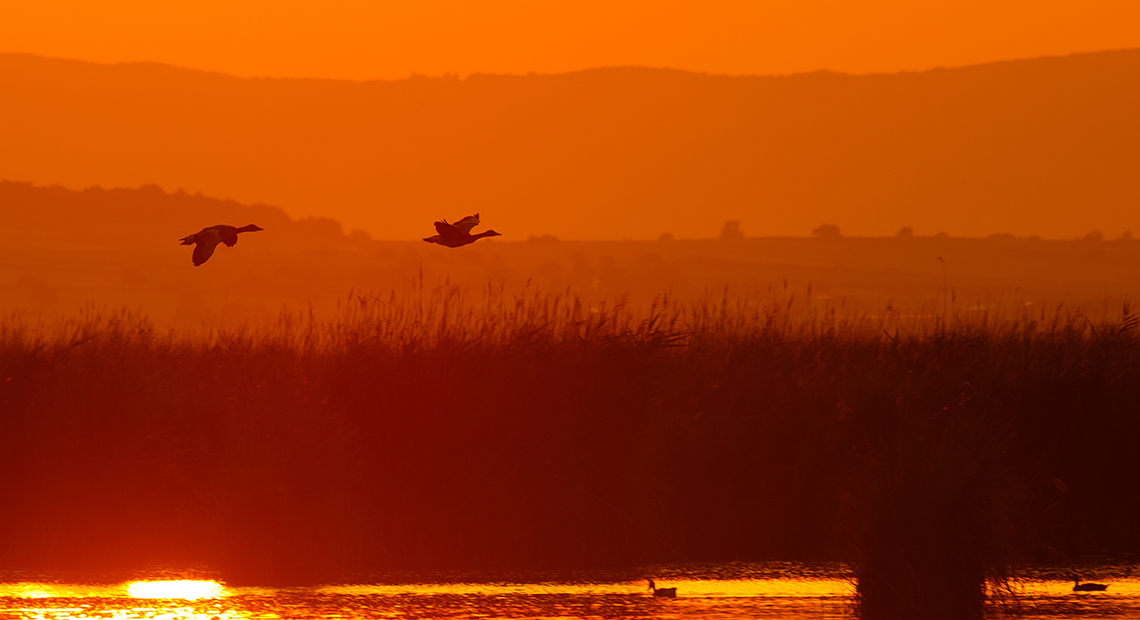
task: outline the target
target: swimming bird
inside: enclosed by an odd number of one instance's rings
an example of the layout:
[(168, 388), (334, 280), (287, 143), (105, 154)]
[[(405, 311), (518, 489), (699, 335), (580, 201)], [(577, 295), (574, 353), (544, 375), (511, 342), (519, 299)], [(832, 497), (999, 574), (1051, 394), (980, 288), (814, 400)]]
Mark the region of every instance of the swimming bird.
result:
[(1108, 586), (1106, 584), (1090, 583), (1080, 583), (1079, 578), (1074, 578), (1074, 582), (1073, 591), (1102, 591), (1106, 590)]
[(259, 231), (264, 230), (256, 225), (251, 224), (240, 228), (227, 225), (218, 225), (207, 227), (196, 233), (181, 239), (181, 245), (195, 245), (192, 256), (193, 266), (199, 266), (208, 260), (220, 242), (230, 247), (234, 246), (238, 239), (238, 233)]
[(472, 243), (483, 237), (502, 236), (497, 231), (490, 230), (474, 235), (470, 233), (471, 229), (480, 223), (479, 213), (461, 219), (452, 225), (445, 220), (437, 221), (434, 225), (438, 234), (422, 239), (426, 242), (433, 243), (453, 248), (458, 247)]
[(647, 579), (649, 588), (655, 597), (674, 598), (676, 597), (677, 587), (669, 588), (656, 588), (654, 581), (651, 579)]

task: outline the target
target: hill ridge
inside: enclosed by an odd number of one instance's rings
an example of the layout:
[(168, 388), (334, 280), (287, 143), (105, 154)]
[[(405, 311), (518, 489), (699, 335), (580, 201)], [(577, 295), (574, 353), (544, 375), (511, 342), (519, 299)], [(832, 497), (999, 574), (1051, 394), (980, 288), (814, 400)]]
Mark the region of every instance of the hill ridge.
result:
[(654, 238), (662, 234), (713, 237), (726, 220), (738, 220), (755, 235), (803, 235), (824, 223), (861, 236), (885, 235), (909, 225), (919, 233), (982, 236), (998, 231), (1063, 239), (1101, 229), (1109, 238), (1140, 227), (1140, 189), (1130, 179), (1139, 164), (1140, 50), (1125, 50), (886, 75), (804, 74), (762, 77), (719, 76), (660, 69), (603, 68), (556, 75), (431, 78), (363, 82), (235, 77), (153, 64), (107, 65), (0, 55), (0, 90), (14, 95), (0, 99), (0, 130), (7, 138), (0, 155), (0, 178), (72, 187), (134, 187), (149, 184), (278, 205), (294, 217), (330, 216), (379, 238), (419, 236), (424, 222), (476, 212), (517, 234), (552, 234), (565, 238)]
[(1120, 48), (1094, 51), (996, 60), (962, 65), (936, 66), (918, 70), (903, 70), (892, 72), (851, 73), (826, 69), (788, 73), (768, 74), (733, 74), (706, 72), (668, 67), (654, 67), (639, 65), (607, 65), (549, 73), (509, 73), (475, 72), (461, 76), (453, 74), (431, 75), (412, 73), (408, 77), (387, 79), (382, 78), (357, 80), (344, 78), (255, 76), (244, 76), (218, 71), (184, 66), (158, 61), (120, 61), (104, 62), (23, 52), (0, 52), (0, 59), (27, 59), (108, 67), (158, 67), (193, 73), (198, 73), (242, 80), (313, 82), (332, 82), (358, 84), (401, 82), (415, 80), (452, 80), (463, 81), (473, 78), (501, 77), (516, 78), (555, 77), (613, 71), (635, 70), (648, 72), (671, 73), (718, 78), (792, 78), (806, 76), (830, 75), (855, 78), (908, 75), (918, 75), (936, 72), (1020, 64), (1116, 55), (1140, 55), (1140, 48)]

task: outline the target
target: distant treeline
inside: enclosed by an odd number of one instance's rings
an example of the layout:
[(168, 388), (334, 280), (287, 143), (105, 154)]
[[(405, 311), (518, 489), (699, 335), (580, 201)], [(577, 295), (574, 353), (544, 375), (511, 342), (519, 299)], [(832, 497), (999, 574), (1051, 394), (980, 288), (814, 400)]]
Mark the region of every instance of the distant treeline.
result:
[[(0, 230), (0, 243), (22, 247), (73, 245), (81, 247), (122, 246), (124, 231), (135, 246), (167, 245), (171, 234), (205, 226), (203, 222), (237, 222), (256, 221), (268, 226), (292, 244), (357, 246), (373, 237), (362, 230), (347, 233), (340, 222), (331, 217), (291, 218), (279, 207), (260, 204), (247, 204), (179, 190), (170, 192), (152, 184), (134, 188), (106, 188), (95, 186), (80, 190), (0, 179), (0, 203), (4, 208), (5, 227)], [(727, 220), (717, 235), (705, 238), (737, 243), (750, 238), (785, 239), (796, 237), (760, 237), (749, 235), (739, 220)], [(944, 240), (952, 238), (946, 233), (916, 234), (912, 226), (902, 226), (890, 237), (905, 241), (927, 238)], [(822, 224), (811, 231), (810, 237), (826, 241), (837, 241), (845, 238), (841, 228), (833, 224)], [(548, 234), (515, 234), (513, 240), (544, 244), (575, 240)], [(995, 233), (983, 238), (992, 241), (1045, 241), (1037, 235), (1019, 236), (1010, 233)], [(671, 242), (692, 237), (684, 234), (663, 233), (635, 241)], [(1109, 240), (1102, 232), (1093, 230), (1072, 239), (1088, 243)], [(1130, 230), (1110, 240), (1128, 243), (1136, 240)], [(425, 234), (433, 231), (429, 217), (422, 227)], [(883, 239), (888, 237), (854, 237), (854, 239)], [(418, 236), (403, 241), (419, 241)], [(402, 241), (388, 238), (382, 241)]]
[[(1140, 295), (1140, 242), (1128, 239), (1039, 240), (998, 237), (983, 239), (911, 234), (905, 227), (895, 236), (875, 238), (844, 237), (836, 226), (820, 226), (814, 238), (745, 237), (745, 226), (729, 221), (720, 238), (696, 239), (670, 238), (636, 241), (576, 241), (548, 235), (528, 236), (503, 228), (504, 236), (455, 250), (426, 244), (418, 238), (379, 241), (360, 231), (345, 234), (339, 222), (328, 218), (292, 219), (280, 209), (158, 188), (73, 190), (0, 181), (0, 312), (17, 308), (62, 316), (84, 306), (143, 308), (158, 325), (196, 326), (208, 322), (272, 319), (283, 305), (331, 308), (350, 291), (374, 294), (407, 288), (412, 282), (449, 283), (476, 289), (491, 283), (517, 295), (529, 284), (547, 291), (571, 291), (595, 301), (627, 296), (636, 305), (646, 305), (665, 290), (676, 300), (699, 301), (728, 287), (735, 295), (793, 293), (801, 301), (846, 312), (881, 312), (887, 305), (914, 307), (949, 299), (951, 309), (976, 311), (1059, 300), (1117, 310), (1120, 301)], [(209, 264), (192, 268), (189, 249), (177, 240), (211, 224), (259, 224), (265, 232), (243, 238), (235, 248), (222, 248)], [(429, 219), (424, 219), (423, 235), (434, 233)]]
[(784, 304), (660, 304), (645, 312), (539, 293), (518, 297), (442, 289), (383, 299), (354, 297), (331, 322), (286, 312), (273, 324), (195, 335), (167, 331), (132, 313), (96, 313), (42, 326), (13, 317), (0, 322), (0, 480), (7, 508), (0, 512), (0, 569), (68, 572), (127, 570), (158, 564), (208, 565), (232, 583), (312, 583), (411, 570), (634, 567), (657, 562), (753, 559), (837, 559), (857, 562), (867, 576), (918, 548), (937, 567), (996, 577), (1016, 561), (1079, 562), (1085, 555), (1140, 553), (1140, 465), (1134, 442), (1140, 435), (1140, 341), (1132, 308), (1118, 322), (1091, 321), (1077, 310), (1010, 317), (907, 316), (897, 312), (876, 318), (796, 313)]

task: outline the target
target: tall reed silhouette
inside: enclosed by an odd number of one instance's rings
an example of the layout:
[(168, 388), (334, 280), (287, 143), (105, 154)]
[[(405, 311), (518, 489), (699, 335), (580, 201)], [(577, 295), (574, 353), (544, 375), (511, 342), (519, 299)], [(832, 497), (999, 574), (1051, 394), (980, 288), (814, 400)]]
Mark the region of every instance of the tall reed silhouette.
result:
[[(137, 313), (94, 311), (54, 323), (16, 316), (0, 319), (0, 479), (12, 509), (0, 512), (0, 569), (108, 570), (174, 562), (214, 566), (230, 583), (317, 583), (408, 570), (622, 567), (630, 571), (659, 562), (832, 558), (852, 561), (864, 616), (977, 614), (1016, 561), (1046, 546), (1079, 558), (1092, 538), (1120, 552), (1140, 547), (1140, 477), (1130, 444), (1139, 433), (1140, 351), (1133, 323), (1115, 316), (1092, 322), (1077, 309), (950, 316), (945, 332), (938, 301), (916, 310), (845, 316), (790, 299), (725, 295), (694, 304), (593, 302), (571, 295), (423, 287), (347, 298), (333, 316), (286, 310), (273, 322), (186, 331), (165, 330)], [(1066, 495), (1044, 497), (1040, 480), (1063, 479)]]

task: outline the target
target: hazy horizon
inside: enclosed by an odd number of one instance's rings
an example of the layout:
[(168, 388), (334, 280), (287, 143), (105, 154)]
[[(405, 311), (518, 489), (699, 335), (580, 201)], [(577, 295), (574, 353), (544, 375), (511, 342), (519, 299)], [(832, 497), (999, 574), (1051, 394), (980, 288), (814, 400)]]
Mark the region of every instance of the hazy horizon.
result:
[[(756, 234), (745, 228), (737, 228), (742, 239), (760, 240), (765, 239), (815, 239), (821, 237), (843, 239), (887, 239), (904, 237), (972, 240), (1061, 241), (1133, 241), (1138, 234), (1129, 229), (1118, 235), (1107, 235), (1095, 228), (1082, 234), (1052, 237), (1003, 231), (970, 235), (953, 235), (941, 230), (916, 230), (911, 226), (904, 224), (894, 228), (868, 234), (850, 234), (840, 227), (824, 223), (814, 229), (790, 234)], [(0, 178), (0, 185), (6, 183), (25, 185), (38, 190), (63, 190), (79, 193), (93, 191), (106, 192), (129, 191), (147, 192), (156, 190), (167, 196), (179, 196), (230, 203), (241, 209), (253, 208), (275, 210), (296, 221), (325, 221), (346, 236), (365, 234), (370, 241), (399, 243), (423, 240), (418, 237), (375, 237), (368, 231), (348, 227), (335, 216), (317, 216), (301, 217), (293, 216), (278, 205), (259, 201), (246, 203), (227, 197), (214, 196), (198, 191), (189, 191), (185, 188), (169, 188), (153, 183), (144, 183), (134, 187), (94, 185), (72, 187), (58, 183), (39, 183), (21, 179)], [(705, 241), (723, 239), (726, 232), (722, 229), (708, 234), (688, 236), (668, 233), (639, 237), (579, 238), (560, 236), (547, 232), (529, 232), (498, 240), (498, 244), (541, 241), (597, 243), (630, 242), (658, 242), (664, 239), (682, 241)], [(726, 224), (740, 224), (740, 220), (726, 220)], [(823, 232), (818, 228), (831, 229)], [(444, 218), (454, 220), (459, 218)]]
[[(0, 181), (0, 204), (6, 205), (6, 226), (0, 229), (0, 313), (22, 309), (45, 316), (67, 315), (91, 304), (140, 310), (157, 321), (189, 326), (216, 320), (270, 320), (283, 308), (335, 308), (352, 296), (451, 290), (474, 296), (493, 289), (510, 296), (545, 291), (591, 304), (624, 301), (645, 309), (665, 297), (683, 305), (726, 295), (745, 303), (774, 303), (781, 300), (852, 314), (881, 314), (887, 307), (925, 314), (952, 293), (951, 309), (967, 320), (980, 314), (1038, 312), (1055, 304), (1086, 307), (1092, 317), (1117, 316), (1122, 304), (1140, 294), (1140, 241), (1091, 236), (1077, 240), (1044, 240), (996, 235), (989, 238), (960, 238), (917, 233), (876, 237), (837, 236), (833, 228), (813, 237), (755, 237), (731, 226), (716, 238), (585, 241), (546, 235), (505, 235), (456, 249), (425, 243), (418, 238), (377, 240), (358, 232), (349, 232), (331, 217), (293, 219), (277, 206), (238, 203), (197, 194), (165, 192), (159, 188), (71, 190)], [(191, 266), (191, 249), (177, 241), (205, 227), (218, 223), (259, 225), (264, 231), (243, 235), (234, 248), (221, 247), (203, 266)], [(120, 232), (125, 221), (132, 224), (128, 242)]]

